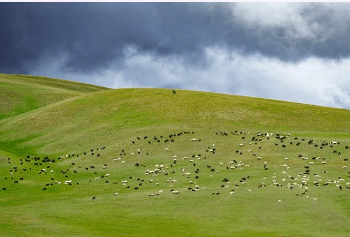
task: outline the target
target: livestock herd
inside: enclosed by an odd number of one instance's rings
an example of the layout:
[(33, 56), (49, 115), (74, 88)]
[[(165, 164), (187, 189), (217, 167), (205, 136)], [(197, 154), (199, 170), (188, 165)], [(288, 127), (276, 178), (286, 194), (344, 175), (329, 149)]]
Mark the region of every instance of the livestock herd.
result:
[[(348, 161), (349, 144), (331, 140), (330, 141), (293, 137), (288, 133), (253, 133), (241, 131), (220, 131), (210, 136), (211, 142), (204, 134), (201, 139), (193, 132), (182, 132), (156, 136), (138, 136), (123, 147), (115, 146), (110, 151), (104, 146), (90, 149), (84, 152), (69, 154), (55, 158), (32, 156), (28, 155), (22, 159), (7, 158), (8, 174), (1, 179), (2, 191), (8, 191), (13, 184), (17, 185), (30, 177), (29, 172), (45, 177), (40, 188), (45, 191), (57, 185), (77, 186), (94, 182), (98, 182), (102, 185), (114, 185), (111, 194), (117, 197), (132, 192), (141, 192), (150, 197), (162, 196), (166, 192), (181, 196), (194, 192), (205, 192), (211, 195), (233, 195), (237, 192), (252, 192), (256, 189), (283, 188), (293, 191), (293, 195), (297, 197), (304, 197), (317, 200), (310, 192), (309, 187), (327, 188), (332, 187), (344, 191), (350, 188)], [(90, 199), (97, 200), (97, 194)], [(120, 178), (121, 174), (126, 177)]]

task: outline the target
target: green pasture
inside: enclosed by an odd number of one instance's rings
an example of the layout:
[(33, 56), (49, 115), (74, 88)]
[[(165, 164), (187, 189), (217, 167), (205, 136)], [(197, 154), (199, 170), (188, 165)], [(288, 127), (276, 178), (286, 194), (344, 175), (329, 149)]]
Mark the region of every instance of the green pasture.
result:
[[(21, 75), (10, 75), (0, 74), (1, 105), (0, 127), (0, 236), (318, 236), (350, 236), (350, 158), (348, 146), (350, 146), (350, 114), (348, 110), (248, 97), (183, 90), (178, 90), (174, 95), (170, 89), (108, 89), (69, 81)], [(43, 162), (44, 156), (56, 162)], [(37, 162), (33, 157), (41, 157)]]

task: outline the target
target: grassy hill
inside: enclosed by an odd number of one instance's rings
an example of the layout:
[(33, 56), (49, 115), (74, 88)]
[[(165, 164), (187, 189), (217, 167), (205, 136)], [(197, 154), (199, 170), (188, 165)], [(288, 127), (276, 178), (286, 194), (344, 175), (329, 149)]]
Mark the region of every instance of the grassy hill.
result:
[[(177, 90), (175, 96), (169, 89), (122, 89), (110, 90), (77, 83), (48, 79), (28, 77), (33, 93), (43, 87), (56, 93), (55, 99), (46, 102), (46, 97), (37, 97), (37, 106), (24, 110), (16, 115), (8, 109), (7, 114), (0, 122), (0, 209), (0, 236), (148, 236), (152, 235), (171, 236), (350, 236), (350, 204), (348, 200), (350, 189), (349, 173), (350, 115), (348, 110), (248, 97), (183, 90)], [(7, 96), (7, 100), (14, 103), (21, 100), (16, 96)], [(27, 82), (26, 76), (22, 76), (17, 85)], [(16, 87), (8, 85), (8, 90)]]
[(24, 113), (37, 108), (69, 98), (74, 97), (88, 93), (94, 92), (107, 89), (99, 86), (91, 85), (64, 80), (22, 75), (1, 74), (0, 75), (0, 120), (9, 117)]

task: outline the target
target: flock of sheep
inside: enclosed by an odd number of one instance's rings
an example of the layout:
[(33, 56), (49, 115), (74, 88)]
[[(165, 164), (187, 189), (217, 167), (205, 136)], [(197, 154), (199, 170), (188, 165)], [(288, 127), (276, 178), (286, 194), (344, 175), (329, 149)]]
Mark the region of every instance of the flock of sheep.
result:
[[(194, 132), (183, 132), (175, 133), (165, 136), (138, 136), (123, 148), (118, 148), (118, 152), (110, 152), (105, 147), (90, 149), (79, 154), (69, 154), (56, 158), (28, 156), (19, 160), (7, 159), (9, 170), (8, 174), (1, 183), (3, 192), (8, 190), (8, 182), (19, 183), (25, 180), (28, 172), (35, 172), (39, 175), (45, 175), (47, 180), (40, 189), (44, 191), (55, 185), (77, 186), (83, 183), (99, 182), (105, 185), (114, 185), (115, 192), (110, 194), (116, 196), (130, 192), (141, 192), (150, 197), (162, 196), (166, 192), (181, 196), (193, 192), (202, 192), (206, 190), (212, 195), (233, 195), (237, 192), (251, 192), (255, 189), (282, 188), (291, 190), (296, 197), (304, 197), (317, 200), (310, 192), (309, 186), (313, 186), (321, 188), (333, 186), (339, 190), (350, 189), (347, 152), (349, 146), (336, 141), (317, 141), (293, 137), (288, 133), (264, 133), (258, 132), (253, 134), (242, 131), (224, 132), (216, 132), (214, 137), (220, 135), (220, 142), (225, 138), (232, 142), (230, 149), (194, 136)], [(116, 178), (116, 171), (123, 170), (125, 166), (132, 166), (135, 172), (130, 173), (120, 180)], [(262, 151), (270, 149), (281, 149), (278, 154), (282, 156), (273, 160), (265, 157), (267, 153)], [(291, 157), (285, 157), (284, 152), (294, 147), (304, 147), (298, 155)], [(186, 149), (176, 145), (179, 141), (197, 144), (196, 149), (192, 150)], [(315, 154), (320, 154), (321, 149), (325, 155), (308, 155), (302, 153), (307, 147), (308, 151), (315, 149)], [(69, 160), (69, 166), (64, 169), (60, 169), (57, 163)], [(79, 177), (80, 172), (88, 172), (91, 178), (87, 179)], [(340, 171), (329, 175), (327, 165)], [(256, 177), (250, 175), (250, 170), (258, 170), (260, 175)], [(151, 156), (164, 157), (156, 164)], [(314, 172), (316, 166), (321, 167), (322, 172)], [(244, 175), (240, 175), (242, 169), (246, 169)], [(332, 153), (332, 158), (327, 157), (329, 153)], [(98, 195), (91, 197), (95, 201)], [(332, 178), (323, 179), (325, 175)], [(91, 165), (83, 165), (88, 161)], [(220, 153), (224, 150), (226, 155)], [(152, 146), (158, 147), (152, 150)], [(277, 202), (283, 202), (280, 198)], [(187, 156), (182, 154), (188, 152)]]

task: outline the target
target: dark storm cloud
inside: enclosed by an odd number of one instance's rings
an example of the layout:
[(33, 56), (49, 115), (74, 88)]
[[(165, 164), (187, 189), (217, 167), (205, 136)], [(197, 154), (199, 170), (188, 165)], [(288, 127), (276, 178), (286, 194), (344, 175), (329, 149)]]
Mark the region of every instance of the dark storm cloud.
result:
[[(269, 57), (277, 57), (284, 61), (296, 60), (313, 55), (317, 56), (335, 58), (348, 56), (350, 52), (349, 30), (338, 32), (323, 42), (313, 45), (313, 38), (301, 38), (291, 41), (284, 26), (275, 26), (256, 29), (247, 27), (241, 22), (235, 21), (234, 15), (237, 4), (195, 3), (1, 3), (0, 20), (7, 23), (3, 27), (0, 45), (2, 53), (0, 64), (0, 69), (19, 70), (29, 70), (23, 67), (23, 62), (34, 62), (43, 55), (54, 55), (65, 50), (69, 57), (65, 67), (69, 70), (78, 71), (91, 71), (103, 68), (113, 59), (121, 59), (123, 48), (128, 45), (134, 45), (142, 52), (155, 51), (160, 58), (164, 55), (182, 55), (188, 63), (205, 66), (206, 64), (202, 59), (203, 47), (217, 44), (226, 46), (228, 50), (241, 49), (243, 54), (249, 54), (258, 52)], [(334, 27), (335, 22), (328, 16), (333, 10), (318, 4), (306, 4), (300, 11), (300, 16), (308, 23), (320, 24), (326, 28)], [(308, 17), (313, 13), (315, 17)]]
[(326, 56), (337, 55), (348, 55), (348, 50), (340, 54), (340, 48), (342, 44), (348, 45), (348, 41), (342, 40), (337, 44), (326, 42), (326, 47), (318, 46), (310, 47), (310, 41), (301, 39), (298, 43), (288, 41), (283, 27), (275, 27), (263, 29), (257, 32), (234, 20), (232, 11), (228, 4), (176, 3), (1, 3), (0, 21), (8, 23), (3, 26), (0, 48), (3, 53), (0, 57), (0, 69), (28, 71), (28, 68), (23, 68), (23, 62), (36, 62), (40, 57), (49, 55), (53, 57), (63, 51), (68, 53), (68, 59), (65, 66), (67, 70), (84, 72), (97, 70), (104, 67), (113, 59), (122, 59), (123, 49), (128, 45), (132, 45), (142, 52), (155, 52), (160, 58), (164, 55), (175, 55), (182, 56), (188, 63), (199, 66), (207, 66), (206, 62), (202, 60), (203, 48), (214, 44), (225, 45), (228, 50), (240, 49), (244, 55), (258, 52), (269, 57), (277, 57), (283, 60), (293, 60), (313, 54)]
[(128, 45), (133, 45), (141, 51), (155, 51), (159, 56), (171, 54), (187, 55), (190, 62), (200, 62), (200, 47), (215, 42), (219, 32), (219, 27), (213, 27), (215, 36), (206, 30), (209, 16), (198, 10), (194, 12), (195, 5), (178, 3), (1, 3), (0, 21), (7, 23), (3, 28), (0, 46), (3, 53), (0, 62), (0, 69), (10, 68), (10, 70), (17, 69), (26, 70), (23, 66), (23, 62), (34, 62), (44, 55), (55, 55), (63, 51), (68, 52), (69, 57), (65, 67), (69, 70), (80, 71), (88, 71), (102, 68), (113, 59), (121, 58), (124, 47)]

